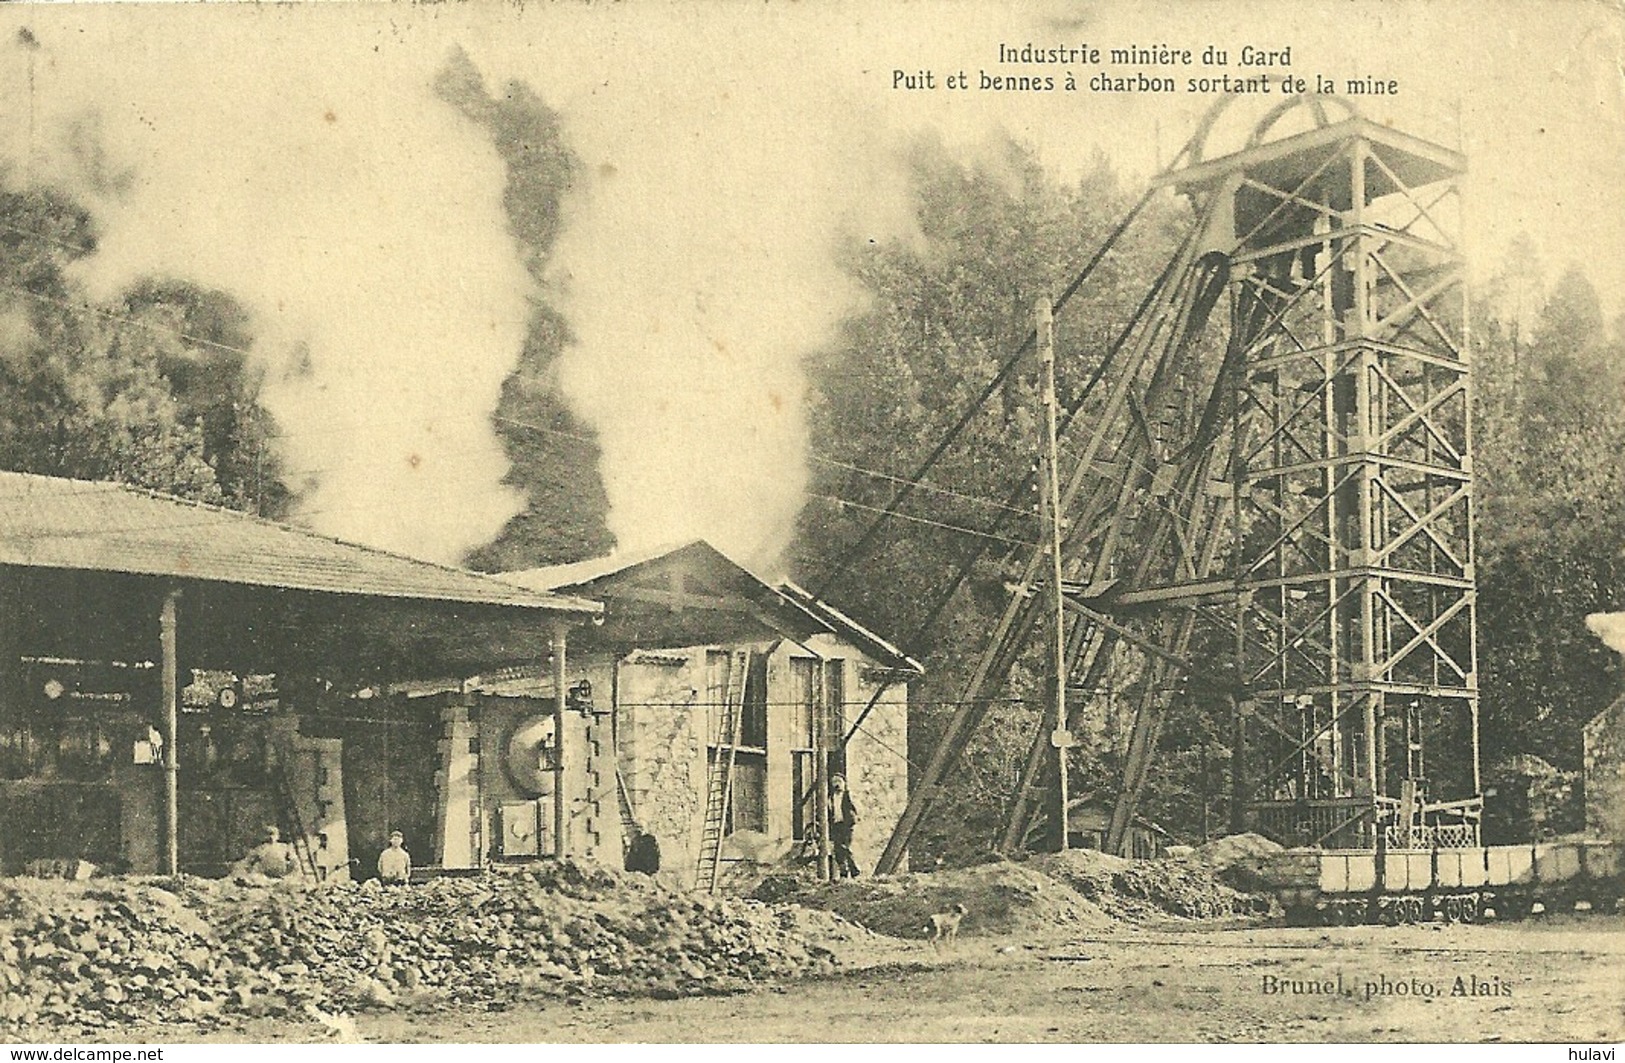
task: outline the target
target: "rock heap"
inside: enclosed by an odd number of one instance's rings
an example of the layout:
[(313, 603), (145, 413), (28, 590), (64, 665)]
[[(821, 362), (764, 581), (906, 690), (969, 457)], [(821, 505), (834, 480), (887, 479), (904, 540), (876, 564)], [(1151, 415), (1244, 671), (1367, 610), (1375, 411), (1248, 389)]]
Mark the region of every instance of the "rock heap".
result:
[(760, 899), (793, 900), (811, 907), (825, 909), (871, 930), (898, 938), (926, 938), (931, 933), (931, 915), (951, 911), (956, 904), (968, 909), (960, 933), (967, 937), (1003, 934), (1043, 934), (1076, 932), (1107, 927), (1113, 922), (1098, 906), (1066, 884), (1023, 863), (1001, 860), (967, 868), (849, 880), (828, 884), (791, 876), (776, 876), (765, 879), (754, 895)]
[(204, 1020), (229, 1014), (293, 1015), (400, 1005), (498, 1007), (529, 997), (632, 993), (668, 997), (736, 991), (753, 983), (830, 970), (833, 956), (797, 930), (795, 914), (760, 904), (675, 893), (642, 878), (561, 865), (540, 865), (465, 878), (441, 878), (415, 887), (337, 884), (314, 889), (246, 888), (194, 879), (49, 883), (18, 880), (0, 886), (0, 1028), (40, 1024), (92, 1026)]
[(932, 914), (950, 911), (956, 903), (968, 909), (960, 932), (967, 937), (992, 934), (1063, 935), (1106, 928), (1120, 922), (1156, 921), (1172, 917), (1199, 919), (1268, 913), (1269, 897), (1244, 893), (1216, 877), (1213, 867), (1197, 859), (1131, 860), (1091, 850), (1073, 850), (1063, 853), (1041, 854), (1017, 861), (1000, 859), (966, 868), (822, 883), (804, 875), (782, 874), (766, 877), (752, 895), (763, 901), (799, 903), (829, 911), (873, 931), (902, 938), (927, 937)]
[(0, 1024), (13, 1028), (35, 1024), (96, 1026), (177, 1018), (197, 1018), (219, 1011), (233, 987), (217, 963), (217, 944), (208, 927), (172, 895), (156, 887), (131, 884), (72, 884), (16, 880), (0, 885)]
[(1169, 916), (1185, 918), (1210, 918), (1243, 914), (1261, 914), (1268, 911), (1268, 900), (1243, 893), (1216, 879), (1211, 868), (1197, 861), (1181, 859), (1131, 860), (1092, 850), (1071, 850), (1034, 857), (1031, 863), (1041, 871), (1064, 882), (1114, 917), (1132, 920), (1154, 919)]

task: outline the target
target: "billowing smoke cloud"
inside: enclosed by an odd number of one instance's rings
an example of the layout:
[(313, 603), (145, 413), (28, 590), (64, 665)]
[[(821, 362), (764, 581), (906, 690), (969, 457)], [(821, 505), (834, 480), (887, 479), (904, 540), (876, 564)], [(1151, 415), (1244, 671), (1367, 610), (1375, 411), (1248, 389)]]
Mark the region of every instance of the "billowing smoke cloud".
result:
[(1585, 619), (1587, 628), (1613, 650), (1625, 656), (1625, 612), (1601, 613), (1589, 614)]
[[(699, 534), (762, 566), (788, 538), (806, 474), (803, 354), (824, 339), (857, 298), (829, 253), (843, 227), (882, 239), (907, 229), (907, 194), (891, 163), (895, 132), (933, 128), (957, 148), (1002, 124), (1063, 175), (1083, 173), (1101, 148), (1128, 174), (1147, 174), (1197, 122), (1207, 97), (893, 90), (896, 69), (999, 73), (996, 44), (1203, 44), (1216, 26), (1248, 26), (1243, 4), (1229, 2), (1193, 21), (1182, 4), (1094, 4), (1080, 23), (1077, 4), (658, 6), (140, 5), (0, 5), (0, 152), (22, 178), (59, 180), (72, 171), (95, 196), (105, 239), (86, 276), (107, 291), (154, 271), (221, 288), (250, 303), (292, 469), (322, 474), (306, 516), (334, 533), (447, 559), (491, 536), (516, 507), (488, 418), (521, 345), (533, 290), (502, 216), (503, 169), (488, 133), (433, 96), (433, 78), (460, 43), (492, 91), (518, 80), (557, 111), (582, 166), (547, 280), (578, 341), (556, 364), (558, 386), (599, 432), (613, 529), (627, 548)], [(1505, 39), (1463, 52), (1473, 19), (1461, 5), (1405, 5), (1383, 15), (1392, 29), (1378, 50), (1353, 49), (1335, 3), (1285, 8), (1266, 42), (1236, 30), (1225, 46), (1292, 44), (1300, 72), (1401, 77), (1405, 100), (1464, 97), (1481, 249), (1517, 228), (1550, 234), (1543, 246), (1617, 245), (1618, 218), (1557, 206), (1593, 200), (1618, 174), (1617, 88), (1592, 99), (1587, 77), (1556, 77), (1554, 60), (1575, 52), (1567, 21), (1507, 7)], [(1587, 41), (1588, 60), (1617, 42), (1617, 28)]]
[[(301, 516), (321, 531), (446, 561), (491, 538), (521, 503), (500, 481), (508, 466), (489, 424), (503, 379), (515, 366), (536, 291), (501, 208), (505, 173), (488, 131), (433, 92), (456, 35), (391, 32), (380, 52), (354, 24), (324, 39), (310, 31), (252, 40), (281, 16), (211, 23), (210, 49), (246, 57), (244, 77), (221, 84), (222, 60), (201, 60), (185, 37), (149, 33), (116, 64), (80, 40), (59, 53), (63, 30), (38, 29), (38, 49), (11, 48), (0, 62), (9, 158), (33, 179), (64, 183), (92, 203), (103, 237), (81, 274), (104, 297), (145, 275), (167, 275), (226, 290), (253, 308), (256, 352), (271, 371), (265, 401), (285, 431), (284, 459), (303, 495)], [(598, 432), (613, 531), (624, 549), (701, 535), (750, 562), (767, 565), (789, 541), (806, 479), (803, 355), (827, 337), (858, 296), (831, 254), (843, 232), (887, 235), (907, 226), (907, 198), (880, 125), (856, 121), (851, 89), (810, 83), (794, 96), (756, 91), (811, 57), (805, 38), (766, 39), (698, 79), (688, 64), (644, 61), (665, 47), (672, 20), (593, 12), (590, 24), (617, 32), (581, 35), (581, 25), (544, 38), (559, 62), (487, 38), (469, 43), (468, 56), (491, 85), (520, 81), (557, 106), (584, 167), (567, 202), (546, 296), (562, 309), (577, 341), (558, 362), (554, 382)]]
[[(560, 360), (561, 382), (572, 403), (598, 430), (611, 529), (624, 550), (702, 536), (745, 562), (768, 568), (790, 540), (807, 481), (805, 382), (800, 360), (828, 337), (861, 295), (838, 265), (836, 249), (844, 233), (886, 237), (908, 227), (908, 197), (883, 126), (828, 80), (810, 76), (794, 93), (761, 91), (793, 69), (821, 69), (805, 37), (752, 38), (752, 47), (707, 53), (708, 76), (701, 78), (684, 62), (647, 63), (666, 48), (666, 19), (618, 20), (603, 52), (583, 51), (571, 72), (505, 67), (504, 75), (530, 77), (560, 107), (572, 145), (584, 162), (581, 190), (556, 250), (551, 277), (578, 343)], [(581, 71), (592, 71), (597, 85), (580, 84)]]
[[(508, 466), (488, 421), (503, 380), (515, 363), (528, 317), (531, 286), (502, 214), (503, 169), (487, 138), (431, 93), (434, 63), (385, 62), (362, 48), (332, 49), (313, 35), (260, 38), (258, 20), (237, 18), (208, 36), (216, 57), (200, 62), (192, 34), (146, 34), (140, 48), (55, 47), (72, 30), (33, 29), (37, 47), (0, 47), (0, 147), (15, 179), (64, 184), (91, 204), (102, 234), (98, 253), (82, 261), (82, 278), (102, 298), (149, 274), (226, 289), (252, 308), (257, 355), (269, 369), (266, 403), (285, 431), (283, 457), (296, 487), (306, 487), (301, 516), (321, 531), (446, 562), (493, 536), (520, 501), (499, 483)], [(238, 53), (251, 61), (250, 76), (223, 78)]]

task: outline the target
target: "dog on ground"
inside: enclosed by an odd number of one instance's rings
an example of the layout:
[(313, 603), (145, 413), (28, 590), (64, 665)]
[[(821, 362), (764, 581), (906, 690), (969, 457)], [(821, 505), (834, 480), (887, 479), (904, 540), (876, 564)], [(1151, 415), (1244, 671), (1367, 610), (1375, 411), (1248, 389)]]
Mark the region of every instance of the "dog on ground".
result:
[(932, 914), (927, 928), (930, 932), (930, 939), (934, 947), (940, 949), (955, 942), (962, 920), (969, 911), (964, 904), (955, 904), (949, 911)]

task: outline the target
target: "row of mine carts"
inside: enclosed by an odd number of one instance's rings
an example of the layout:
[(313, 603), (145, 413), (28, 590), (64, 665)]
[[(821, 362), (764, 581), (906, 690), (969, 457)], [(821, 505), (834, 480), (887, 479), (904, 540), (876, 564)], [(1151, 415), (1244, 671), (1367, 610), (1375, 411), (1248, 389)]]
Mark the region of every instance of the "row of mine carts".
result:
[(1279, 898), (1290, 922), (1302, 924), (1472, 922), (1492, 918), (1520, 918), (1547, 911), (1616, 911), (1625, 895), (1625, 842), (1566, 840), (1531, 844), (1460, 849), (1354, 850), (1287, 850), (1262, 857), (1256, 869), (1260, 881)]

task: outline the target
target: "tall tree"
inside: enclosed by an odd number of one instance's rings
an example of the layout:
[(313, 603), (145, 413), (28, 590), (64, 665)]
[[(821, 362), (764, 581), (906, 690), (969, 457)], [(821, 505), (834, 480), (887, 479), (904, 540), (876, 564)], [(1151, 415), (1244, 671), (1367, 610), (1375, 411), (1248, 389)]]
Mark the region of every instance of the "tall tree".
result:
[(158, 369), (168, 383), (183, 421), (196, 426), (201, 436), (202, 456), (212, 469), (226, 504), (274, 519), (289, 513), (294, 496), (283, 481), (283, 466), (276, 443), (279, 431), (275, 418), (258, 402), (265, 373), (248, 355), (254, 338), (247, 310), (228, 293), (170, 280), (147, 279), (138, 283), (121, 299), (118, 312), (148, 333)]
[(1625, 608), (1625, 363), (1625, 337), (1606, 329), (1595, 289), (1579, 270), (1570, 269), (1551, 289), (1526, 329), (1513, 291), (1537, 289), (1520, 255), (1488, 289), (1501, 302), (1477, 306), (1477, 460), (1480, 647), (1484, 760), (1489, 764), (1519, 754), (1534, 754), (1565, 770), (1579, 768), (1582, 725), (1618, 693), (1619, 660), (1583, 626), (1586, 614)]

